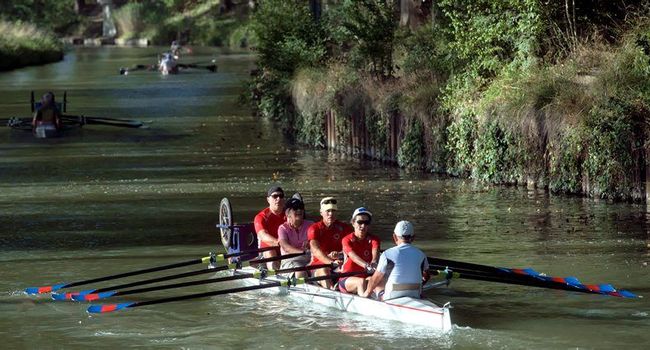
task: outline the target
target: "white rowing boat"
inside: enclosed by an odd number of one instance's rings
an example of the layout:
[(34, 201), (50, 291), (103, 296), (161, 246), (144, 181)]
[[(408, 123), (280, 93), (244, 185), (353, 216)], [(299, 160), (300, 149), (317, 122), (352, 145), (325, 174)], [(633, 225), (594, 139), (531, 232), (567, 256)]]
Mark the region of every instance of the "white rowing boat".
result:
[[(291, 297), (299, 298), (309, 303), (313, 303), (373, 318), (378, 318), (417, 325), (444, 333), (452, 331), (450, 312), (450, 304), (448, 303), (441, 307), (428, 300), (405, 297), (384, 301), (379, 301), (354, 295), (331, 290), (312, 284), (300, 284), (295, 286), (271, 288), (278, 294), (286, 294)], [(287, 279), (282, 277), (270, 276), (262, 280), (251, 278), (240, 280), (249, 286), (281, 281)], [(239, 270), (235, 270), (234, 274), (246, 274), (253, 273), (258, 270), (251, 267), (246, 267)]]
[[(314, 303), (348, 312), (359, 314), (372, 318), (384, 319), (417, 325), (443, 333), (450, 332), (452, 328), (450, 313), (450, 302), (441, 307), (428, 300), (405, 297), (382, 301), (361, 297), (354, 294), (348, 294), (323, 288), (314, 284), (299, 284), (295, 286), (269, 288), (279, 293), (288, 294), (288, 296), (299, 298), (309, 303)], [(233, 225), (231, 203), (227, 198), (223, 198), (220, 204), (219, 217), (219, 222), (216, 226), (220, 231), (220, 238), (228, 253), (237, 253), (241, 251), (249, 251), (257, 249), (257, 241), (252, 224), (245, 224)], [(262, 280), (253, 278), (242, 279), (241, 281), (249, 286), (286, 281), (285, 277), (269, 276)], [(233, 274), (249, 274), (258, 271), (250, 266), (238, 270), (234, 270)], [(255, 258), (255, 255), (242, 255), (241, 260), (249, 260)]]

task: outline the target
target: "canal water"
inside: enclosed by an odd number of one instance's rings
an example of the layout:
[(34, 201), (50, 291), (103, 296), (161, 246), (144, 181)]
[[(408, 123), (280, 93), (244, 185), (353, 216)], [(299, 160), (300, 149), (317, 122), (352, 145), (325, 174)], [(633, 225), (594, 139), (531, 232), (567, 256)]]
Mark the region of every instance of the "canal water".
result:
[[(77, 49), (67, 54), (63, 62), (0, 73), (0, 118), (29, 115), (29, 93), (53, 91), (59, 100), (67, 90), (69, 114), (144, 120), (148, 128), (134, 129), (89, 125), (58, 139), (37, 140), (27, 132), (0, 128), (0, 335), (6, 348), (122, 348), (126, 347), (197, 348), (338, 348), (570, 349), (643, 349), (650, 341), (649, 213), (645, 205), (600, 202), (576, 197), (550, 196), (541, 191), (510, 187), (496, 188), (477, 186), (470, 181), (409, 173), (375, 162), (363, 161), (289, 145), (274, 126), (251, 115), (250, 110), (238, 103), (243, 84), (254, 64), (252, 56), (205, 48), (181, 59), (186, 63), (216, 60), (218, 73), (190, 69), (172, 77), (144, 71), (120, 76), (119, 67), (152, 63), (161, 48), (136, 49), (116, 48)], [(236, 222), (249, 222), (265, 204), (265, 189), (277, 182), (288, 192), (300, 191), (306, 199), (308, 216), (317, 219), (319, 198), (331, 195), (339, 198), (340, 217), (346, 220), (354, 208), (364, 205), (375, 214), (371, 231), (382, 238), (382, 248), (391, 247), (390, 232), (395, 222), (403, 218), (415, 222), (418, 245), (430, 256), (503, 267), (532, 267), (553, 276), (576, 276), (586, 283), (611, 283), (647, 297), (634, 300), (468, 280), (454, 280), (448, 288), (426, 292), (426, 297), (438, 303), (452, 302), (453, 334), (443, 336), (418, 327), (352, 315), (253, 292), (143, 307), (102, 315), (86, 314), (87, 303), (54, 302), (46, 296), (30, 297), (21, 292), (27, 287), (79, 280), (202, 257), (211, 251), (222, 252), (215, 227), (220, 198), (230, 198)], [(134, 301), (214, 290), (221, 287), (204, 286), (131, 296), (116, 301)]]

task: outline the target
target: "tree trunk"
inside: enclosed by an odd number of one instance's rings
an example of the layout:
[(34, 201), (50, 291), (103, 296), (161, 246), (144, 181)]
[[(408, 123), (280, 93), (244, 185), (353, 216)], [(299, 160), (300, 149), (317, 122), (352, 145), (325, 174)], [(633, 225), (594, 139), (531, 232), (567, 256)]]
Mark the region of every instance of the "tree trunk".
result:
[(85, 0), (75, 0), (74, 6), (74, 10), (77, 15), (81, 14), (84, 10), (86, 5), (85, 2)]
[(321, 11), (322, 7), (321, 0), (310, 0), (309, 3), (312, 16), (315, 21), (319, 21), (321, 16)]
[(412, 26), (414, 12), (414, 5), (412, 0), (401, 0), (400, 3), (400, 26)]

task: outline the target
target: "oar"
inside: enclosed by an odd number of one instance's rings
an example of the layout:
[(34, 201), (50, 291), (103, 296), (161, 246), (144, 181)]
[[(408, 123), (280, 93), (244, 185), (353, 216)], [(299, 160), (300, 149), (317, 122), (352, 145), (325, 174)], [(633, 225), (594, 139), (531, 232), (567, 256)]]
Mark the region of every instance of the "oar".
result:
[(212, 72), (216, 72), (217, 68), (216, 64), (213, 64), (204, 66), (196, 64), (182, 64), (178, 63), (177, 66), (180, 68), (188, 69), (189, 68), (206, 69)]
[(216, 63), (216, 58), (211, 58), (213, 59), (200, 60), (190, 63), (193, 64), (205, 64), (209, 63), (213, 64)]
[(95, 124), (112, 126), (119, 127), (139, 128), (144, 125), (142, 122), (134, 120), (112, 118), (96, 117), (81, 116), (71, 115), (63, 115), (61, 120), (67, 121), (71, 121), (76, 122), (82, 125), (91, 124)]
[(486, 281), (532, 286), (536, 287), (567, 290), (629, 298), (640, 297), (626, 290), (618, 290), (610, 284), (591, 284), (587, 285), (582, 283), (575, 277), (550, 277), (536, 271), (531, 268), (523, 269), (500, 268), (496, 267), (430, 257), (428, 259), (431, 268), (444, 270), (449, 269), (453, 272), (460, 273), (459, 278), (478, 279)]
[[(318, 265), (312, 265), (275, 270), (256, 270), (255, 272), (229, 276), (193, 281), (137, 289), (122, 291), (108, 291), (104, 292), (73, 296), (73, 300), (78, 301), (93, 301), (110, 297), (136, 294), (154, 291), (165, 290), (198, 285), (216, 283), (251, 278), (262, 279), (271, 276), (290, 272), (305, 271), (326, 267), (332, 267), (332, 264), (320, 264)], [(258, 261), (260, 264), (262, 261)]]
[(127, 283), (103, 288), (86, 290), (78, 292), (74, 292), (57, 294), (53, 294), (52, 298), (56, 300), (69, 300), (71, 299), (76, 301), (85, 300), (86, 295), (119, 290), (132, 287), (160, 282), (177, 279), (220, 271), (240, 268), (246, 266), (291, 258), (303, 255), (305, 253), (294, 253), (296, 254), (282, 255), (268, 258), (246, 261), (239, 264), (233, 263), (223, 266), (187, 272), (179, 274), (165, 276), (144, 280)]
[(509, 279), (505, 277), (497, 277), (479, 273), (463, 272), (459, 272), (451, 270), (437, 270), (429, 272), (447, 279), (457, 278), (484, 281), (508, 284), (512, 284), (535, 287), (570, 291), (593, 294), (598, 294), (628, 298), (637, 298), (638, 296), (626, 290), (615, 290), (610, 285), (606, 285), (585, 287), (580, 287), (568, 284), (557, 282), (537, 280), (531, 280), (525, 281), (523, 280)]
[(119, 70), (120, 75), (128, 75), (128, 73), (133, 72), (131, 71), (145, 70), (156, 70), (156, 65), (145, 65), (139, 64), (129, 68), (125, 67), (121, 67)]
[(5, 126), (14, 127), (23, 125), (23, 124), (27, 125), (31, 125), (32, 118), (26, 118), (13, 117), (9, 118), (1, 118), (0, 121), (0, 125)]
[(365, 270), (345, 273), (326, 275), (325, 276), (301, 278), (291, 278), (281, 281), (270, 281), (266, 283), (254, 286), (241, 287), (193, 294), (172, 297), (139, 302), (120, 303), (114, 304), (92, 305), (86, 311), (90, 313), (105, 313), (124, 309), (171, 302), (193, 299), (226, 294), (279, 287), (289, 287), (312, 282), (334, 278), (338, 278), (352, 276), (365, 273)]
[(139, 270), (101, 277), (79, 281), (52, 285), (40, 287), (30, 287), (25, 289), (26, 294), (39, 294), (51, 292), (66, 288), (94, 283), (126, 277), (154, 272), (187, 266), (198, 264), (207, 263), (214, 261), (221, 261), (227, 258), (253, 253), (274, 249), (278, 247), (268, 247), (255, 250), (244, 251), (237, 253), (213, 255), (196, 259), (155, 267)]

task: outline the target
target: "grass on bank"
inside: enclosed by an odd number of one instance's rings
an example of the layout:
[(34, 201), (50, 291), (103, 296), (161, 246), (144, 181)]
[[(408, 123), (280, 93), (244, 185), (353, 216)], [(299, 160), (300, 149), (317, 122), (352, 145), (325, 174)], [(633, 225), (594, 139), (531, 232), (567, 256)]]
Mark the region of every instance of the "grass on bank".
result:
[(53, 62), (62, 59), (63, 55), (63, 45), (56, 37), (49, 33), (40, 30), (35, 26), (31, 24), (19, 22), (10, 22), (0, 20), (0, 54), (0, 70), (5, 70), (23, 67), (29, 65)]

